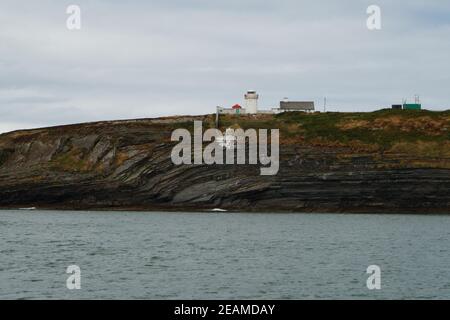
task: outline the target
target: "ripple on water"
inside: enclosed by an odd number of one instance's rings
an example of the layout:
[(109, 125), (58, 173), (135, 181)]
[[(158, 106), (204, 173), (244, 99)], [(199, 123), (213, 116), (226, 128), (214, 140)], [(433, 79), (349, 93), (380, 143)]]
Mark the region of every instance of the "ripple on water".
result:
[[(0, 282), (0, 298), (12, 299), (61, 298), (124, 298), (133, 297), (159, 299), (221, 299), (234, 298), (257, 299), (365, 298), (369, 299), (388, 298), (408, 298), (413, 299), (450, 298), (450, 257), (447, 253), (450, 217), (443, 216), (371, 215), (310, 215), (294, 214), (227, 214), (203, 215), (187, 213), (120, 213), (35, 211), (32, 216), (16, 211), (0, 212)], [(70, 295), (66, 288), (66, 269), (69, 264), (78, 264), (82, 271), (83, 291)], [(372, 264), (381, 265), (383, 289), (377, 292), (366, 290), (366, 268)]]

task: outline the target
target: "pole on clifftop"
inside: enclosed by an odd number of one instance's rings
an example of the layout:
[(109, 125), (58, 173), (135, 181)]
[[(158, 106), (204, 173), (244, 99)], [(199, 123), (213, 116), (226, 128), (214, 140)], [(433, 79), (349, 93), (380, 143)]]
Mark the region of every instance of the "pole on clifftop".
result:
[(219, 127), (219, 108), (221, 107), (217, 106), (216, 109), (216, 118), (215, 123), (217, 130)]

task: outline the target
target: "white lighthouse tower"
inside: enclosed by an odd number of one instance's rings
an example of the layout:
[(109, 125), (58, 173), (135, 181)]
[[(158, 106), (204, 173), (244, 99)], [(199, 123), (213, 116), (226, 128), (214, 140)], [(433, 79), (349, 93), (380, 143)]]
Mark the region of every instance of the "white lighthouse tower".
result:
[(245, 112), (248, 114), (257, 114), (258, 110), (258, 101), (259, 95), (253, 90), (249, 90), (245, 95)]

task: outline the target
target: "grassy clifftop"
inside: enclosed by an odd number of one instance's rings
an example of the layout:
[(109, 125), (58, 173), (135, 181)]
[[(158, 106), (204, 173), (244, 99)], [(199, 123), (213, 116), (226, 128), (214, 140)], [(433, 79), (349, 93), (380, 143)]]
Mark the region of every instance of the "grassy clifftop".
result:
[[(397, 159), (405, 165), (415, 167), (450, 168), (450, 110), (438, 112), (426, 111), (384, 109), (375, 112), (355, 113), (339, 113), (335, 112), (317, 113), (290, 112), (274, 115), (220, 115), (220, 127), (222, 131), (229, 127), (251, 128), (258, 129), (280, 129), (280, 145), (307, 146), (345, 149), (341, 154), (351, 156), (365, 155), (369, 154)], [(5, 161), (18, 145), (35, 140), (44, 145), (49, 137), (59, 138), (64, 137), (102, 135), (112, 140), (115, 145), (120, 145), (126, 136), (142, 139), (142, 133), (151, 130), (155, 142), (170, 143), (170, 133), (177, 128), (193, 129), (193, 120), (202, 121), (205, 129), (215, 126), (215, 115), (205, 115), (203, 116), (177, 116), (154, 119), (146, 119), (98, 122), (31, 130), (18, 131), (0, 135), (0, 165)], [(78, 162), (71, 161), (76, 150), (72, 149), (51, 159), (67, 167), (71, 164), (79, 166)]]
[(238, 116), (225, 116), (221, 118), (221, 126), (238, 125), (243, 128), (279, 128), (281, 133), (281, 143), (293, 143), (329, 146), (347, 146), (361, 151), (372, 152), (401, 153), (423, 157), (433, 157), (450, 158), (450, 111), (436, 112), (429, 111), (399, 110), (384, 109), (379, 111), (368, 113), (338, 113), (334, 112), (309, 114), (296, 112), (283, 113), (278, 115)]

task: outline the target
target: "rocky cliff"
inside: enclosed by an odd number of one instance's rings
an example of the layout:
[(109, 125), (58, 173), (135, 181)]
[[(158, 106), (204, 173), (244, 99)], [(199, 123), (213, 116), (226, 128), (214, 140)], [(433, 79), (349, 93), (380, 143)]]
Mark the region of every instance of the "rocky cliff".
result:
[(450, 213), (450, 112), (404, 111), (385, 110), (372, 113), (322, 113), (310, 114), (288, 113), (279, 115), (241, 116), (224, 116), (219, 126), (223, 130), (230, 126), (246, 128), (280, 128), (280, 169), (276, 176), (260, 176), (259, 165), (173, 165), (169, 155), (175, 143), (170, 141), (172, 131), (177, 128), (193, 129), (193, 120), (202, 120), (205, 127), (214, 127), (214, 116), (180, 117), (89, 123), (31, 130), (17, 131), (0, 135), (0, 208), (27, 207), (73, 209), (198, 210), (205, 210), (215, 208), (244, 211), (347, 212), (367, 212)]

